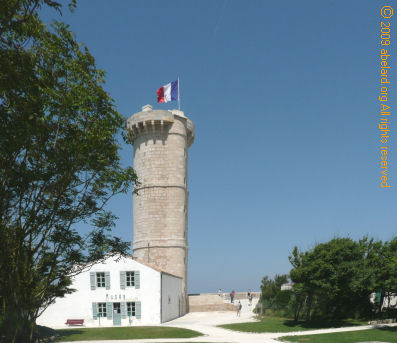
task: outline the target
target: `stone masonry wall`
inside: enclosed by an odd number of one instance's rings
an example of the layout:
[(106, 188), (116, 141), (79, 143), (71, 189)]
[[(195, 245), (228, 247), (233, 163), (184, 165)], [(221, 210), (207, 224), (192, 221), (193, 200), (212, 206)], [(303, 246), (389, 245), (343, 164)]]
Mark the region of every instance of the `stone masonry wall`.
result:
[(133, 223), (134, 229), (133, 256), (141, 260), (153, 264), (165, 271), (183, 278), (182, 291), (186, 296), (187, 290), (188, 238), (187, 227), (188, 204), (187, 175), (188, 146), (192, 143), (192, 131), (187, 127), (193, 125), (185, 116), (173, 115), (166, 111), (154, 111), (148, 110), (147, 113), (141, 112), (136, 114), (130, 118), (127, 124), (131, 140), (134, 146), (134, 167), (140, 183), (137, 188), (138, 195), (133, 194)]

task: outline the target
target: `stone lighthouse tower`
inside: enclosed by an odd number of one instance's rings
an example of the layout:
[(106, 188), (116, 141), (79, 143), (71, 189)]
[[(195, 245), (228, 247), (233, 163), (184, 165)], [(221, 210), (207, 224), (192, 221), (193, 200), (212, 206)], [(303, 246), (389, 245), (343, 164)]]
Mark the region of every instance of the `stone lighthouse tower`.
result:
[(183, 297), (182, 302), (185, 306), (181, 309), (183, 313), (186, 311), (187, 293), (188, 234), (188, 191), (187, 184), (188, 149), (194, 141), (194, 125), (180, 110), (153, 110), (150, 105), (145, 105), (140, 112), (136, 113), (127, 120), (127, 128), (130, 141), (134, 147), (134, 167), (140, 183), (137, 187), (138, 195), (133, 194), (133, 226), (134, 230), (133, 245), (133, 256), (140, 260), (150, 263), (165, 271), (183, 278), (182, 287)]

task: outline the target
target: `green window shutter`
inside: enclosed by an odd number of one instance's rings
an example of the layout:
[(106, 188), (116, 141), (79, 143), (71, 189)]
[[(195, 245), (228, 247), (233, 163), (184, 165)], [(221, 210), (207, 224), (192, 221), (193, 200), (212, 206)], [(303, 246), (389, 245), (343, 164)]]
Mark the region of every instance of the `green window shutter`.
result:
[(105, 272), (105, 285), (107, 290), (111, 289), (110, 288), (110, 272)]
[(113, 307), (113, 306), (112, 302), (107, 302), (106, 305), (106, 311), (107, 319), (112, 319)]
[(375, 299), (375, 303), (379, 304), (381, 301), (381, 292), (378, 291), (376, 294)]
[(138, 289), (140, 288), (140, 273), (139, 271), (135, 271), (134, 274), (135, 288)]
[(142, 318), (141, 317), (141, 303), (142, 302), (139, 301), (135, 302), (135, 317), (138, 319)]
[(90, 272), (90, 282), (91, 290), (95, 290), (96, 288), (96, 281), (95, 283), (96, 279), (95, 281), (96, 275), (95, 275), (96, 273), (94, 272)]
[(97, 303), (93, 302), (92, 305), (93, 315), (93, 319), (96, 320), (97, 318)]
[(125, 302), (121, 302), (121, 315), (123, 319), (125, 319), (127, 315), (126, 311), (127, 307)]
[(124, 271), (120, 271), (120, 289), (125, 289), (126, 287), (126, 272)]

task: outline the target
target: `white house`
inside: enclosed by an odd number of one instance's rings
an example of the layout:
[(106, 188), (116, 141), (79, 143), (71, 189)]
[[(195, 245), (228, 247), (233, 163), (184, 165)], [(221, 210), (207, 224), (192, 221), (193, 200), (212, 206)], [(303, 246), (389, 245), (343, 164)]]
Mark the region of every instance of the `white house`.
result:
[(57, 298), (55, 303), (49, 306), (37, 320), (37, 324), (52, 327), (65, 327), (67, 320), (76, 319), (84, 319), (85, 327), (143, 325), (158, 324), (177, 318), (181, 315), (182, 297), (182, 278), (169, 274), (154, 267), (136, 260), (131, 257), (109, 257), (102, 263), (95, 264), (88, 270), (74, 277), (72, 287), (77, 291), (62, 298)]
[(288, 290), (293, 290), (293, 285), (295, 284), (291, 283), (285, 283), (283, 284), (282, 284), (280, 289), (281, 291)]

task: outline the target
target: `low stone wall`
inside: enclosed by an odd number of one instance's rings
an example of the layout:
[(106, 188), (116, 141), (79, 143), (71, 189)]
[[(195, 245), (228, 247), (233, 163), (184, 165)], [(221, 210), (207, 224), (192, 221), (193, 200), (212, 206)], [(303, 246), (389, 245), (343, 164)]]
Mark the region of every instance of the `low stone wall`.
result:
[(228, 303), (223, 301), (223, 297), (216, 294), (198, 294), (196, 295), (189, 295), (189, 312), (197, 312), (220, 311), (236, 311), (236, 305)]
[(368, 323), (370, 325), (387, 324), (389, 324), (396, 323), (396, 319), (384, 319), (382, 320), (369, 321)]
[[(248, 293), (246, 292), (237, 292), (236, 291), (234, 300), (248, 299)], [(251, 292), (253, 298), (259, 298), (261, 293), (262, 292)], [(230, 301), (230, 292), (226, 292), (228, 293), (221, 293), (223, 297), (224, 294), (225, 299), (229, 301)]]

